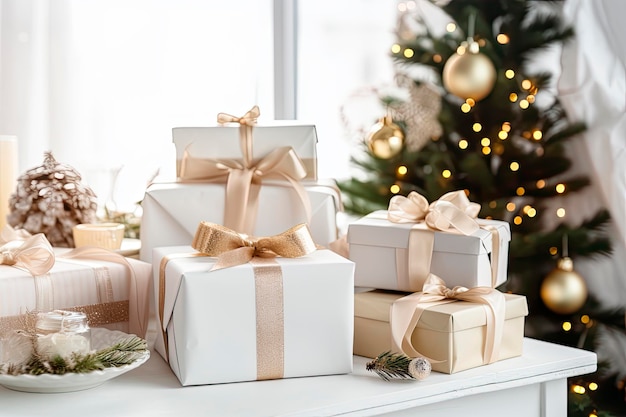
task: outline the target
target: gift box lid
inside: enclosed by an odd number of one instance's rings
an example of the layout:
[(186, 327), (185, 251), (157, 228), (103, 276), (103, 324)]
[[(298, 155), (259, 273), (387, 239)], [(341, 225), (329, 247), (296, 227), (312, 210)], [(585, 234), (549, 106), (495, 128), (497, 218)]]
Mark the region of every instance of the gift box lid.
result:
[[(239, 125), (235, 124), (201, 127), (176, 127), (172, 129), (173, 142), (176, 146), (177, 158), (181, 159), (185, 150), (188, 149), (196, 157), (208, 157), (218, 154), (220, 158), (242, 158), (242, 153), (239, 138)], [(277, 120), (255, 125), (253, 131), (253, 157), (258, 158), (264, 156), (279, 146), (292, 146), (297, 154), (302, 158), (314, 158), (318, 140), (315, 125), (291, 120)], [(219, 147), (201, 147), (202, 142), (219, 143)]]
[[(387, 210), (377, 210), (349, 224), (347, 237), (349, 244), (353, 244), (397, 248), (407, 248), (411, 229), (415, 226), (415, 223), (393, 223), (387, 219)], [(481, 228), (471, 235), (465, 235), (453, 229), (444, 232), (430, 229), (422, 223), (424, 228), (435, 233), (434, 246), (434, 251), (441, 252), (471, 254), (483, 254), (492, 252), (492, 233), (483, 227), (496, 227), (501, 240), (508, 242), (511, 238), (509, 224), (505, 221), (481, 219), (476, 219)]]
[[(482, 304), (460, 301), (455, 301), (449, 303), (433, 306), (424, 311), (417, 325), (420, 328), (443, 332), (455, 332), (486, 325), (486, 314)], [(389, 322), (390, 308), (394, 301), (409, 294), (406, 293), (377, 290), (355, 293), (355, 316), (378, 321)], [(506, 306), (505, 320), (528, 315), (528, 308), (525, 296), (505, 293)]]

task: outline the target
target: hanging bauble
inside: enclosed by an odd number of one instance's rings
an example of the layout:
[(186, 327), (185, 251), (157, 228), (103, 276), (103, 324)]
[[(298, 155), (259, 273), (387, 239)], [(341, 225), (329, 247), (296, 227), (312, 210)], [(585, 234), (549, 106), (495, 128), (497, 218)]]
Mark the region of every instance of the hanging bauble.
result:
[(50, 152), (47, 152), (42, 165), (29, 170), (18, 178), (15, 193), (11, 195), (9, 203), (11, 212), (7, 217), (8, 223), (15, 228), (24, 229), (32, 234), (43, 233), (52, 245), (58, 247), (74, 247), (72, 229), (76, 224), (85, 223), (92, 223), (96, 221), (97, 198), (92, 190), (81, 183), (81, 176), (75, 169), (68, 165), (57, 162)]
[(588, 293), (584, 278), (574, 270), (572, 258), (566, 257), (559, 259), (556, 268), (549, 273), (544, 279), (541, 285), (540, 294), (541, 298), (546, 306), (552, 311), (556, 313), (565, 315), (577, 312), (586, 302)]
[(379, 120), (370, 130), (366, 138), (366, 142), (370, 151), (376, 158), (387, 159), (394, 157), (402, 151), (404, 144), (404, 133), (400, 127), (393, 122), (391, 117), (387, 115)]
[(497, 76), (496, 70), (492, 61), (482, 53), (469, 51), (472, 48), (466, 48), (463, 54), (454, 53), (446, 62), (443, 69), (442, 79), (444, 87), (448, 92), (464, 100), (470, 98), (475, 101), (479, 101), (489, 95), (494, 87)]

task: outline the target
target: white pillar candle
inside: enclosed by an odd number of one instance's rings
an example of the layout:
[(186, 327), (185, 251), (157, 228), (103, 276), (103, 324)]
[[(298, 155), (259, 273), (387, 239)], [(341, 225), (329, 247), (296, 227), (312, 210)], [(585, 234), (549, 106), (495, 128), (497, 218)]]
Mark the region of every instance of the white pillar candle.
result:
[(15, 191), (18, 172), (17, 139), (16, 136), (4, 135), (0, 135), (0, 229), (2, 229), (7, 222), (6, 218), (9, 213), (9, 199), (11, 194)]

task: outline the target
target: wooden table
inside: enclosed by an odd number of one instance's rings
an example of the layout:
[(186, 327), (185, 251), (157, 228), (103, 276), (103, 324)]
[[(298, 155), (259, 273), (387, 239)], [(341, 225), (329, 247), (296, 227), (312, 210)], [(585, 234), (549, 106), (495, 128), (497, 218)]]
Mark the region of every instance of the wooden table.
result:
[(79, 392), (50, 394), (23, 393), (0, 388), (0, 415), (15, 417), (25, 416), (68, 417), (182, 416), (186, 417), (203, 416), (369, 416), (378, 415), (399, 416), (420, 415), (432, 417), (454, 416), (509, 417), (565, 417), (567, 413), (567, 378), (596, 371), (597, 361), (595, 353), (525, 338), (523, 357), (510, 359), (451, 375), (434, 373), (424, 381), (384, 381), (374, 374), (365, 370), (366, 358), (354, 356), (354, 370), (352, 374), (216, 385), (182, 387), (163, 359), (155, 351), (147, 363), (98, 387)]

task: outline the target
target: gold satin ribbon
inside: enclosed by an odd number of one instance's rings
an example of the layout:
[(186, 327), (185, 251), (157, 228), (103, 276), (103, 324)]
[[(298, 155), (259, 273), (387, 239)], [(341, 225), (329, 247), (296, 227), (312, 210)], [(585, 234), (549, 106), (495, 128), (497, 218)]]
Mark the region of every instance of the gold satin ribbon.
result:
[(243, 163), (236, 159), (211, 159), (193, 158), (186, 149), (181, 162), (180, 177), (181, 182), (211, 182), (226, 181), (226, 197), (224, 215), (224, 225), (235, 230), (249, 234), (253, 233), (258, 205), (258, 196), (263, 178), (277, 178), (287, 181), (296, 192), (305, 210), (307, 222), (311, 217), (311, 206), (309, 197), (300, 181), (307, 176), (306, 168), (292, 147), (287, 146), (277, 148), (257, 161), (253, 161), (253, 139), (252, 130), (260, 113), (256, 105), (241, 118), (224, 113), (218, 113), (218, 120), (219, 124), (230, 123), (239, 123), (240, 146), (243, 154)]
[[(409, 288), (418, 287), (429, 274), (434, 246), (435, 237), (431, 230), (438, 230), (445, 231), (449, 229), (454, 229), (465, 235), (471, 235), (481, 228), (476, 220), (481, 207), (479, 204), (470, 201), (462, 189), (445, 194), (437, 200), (429, 204), (426, 198), (414, 191), (409, 193), (407, 197), (396, 195), (390, 199), (387, 215), (388, 220), (394, 223), (415, 223), (410, 232), (408, 248), (410, 253), (408, 259), (408, 282), (402, 283)], [(485, 226), (483, 228), (490, 231), (492, 235), (491, 275), (492, 287), (496, 283), (497, 277), (499, 254), (499, 233), (497, 228)]]
[(218, 258), (211, 270), (217, 270), (247, 263), (255, 257), (268, 257), (279, 256), (289, 258), (302, 257), (315, 251), (316, 247), (307, 225), (303, 223), (295, 226), (279, 234), (269, 237), (250, 237), (244, 234), (238, 233), (224, 226), (208, 222), (202, 221), (198, 227), (191, 246), (198, 251), (206, 255)]
[(115, 252), (96, 247), (88, 246), (72, 249), (72, 250), (59, 256), (59, 260), (68, 259), (101, 260), (101, 261), (117, 263), (126, 267), (129, 273), (129, 331), (141, 337), (145, 337), (148, 324), (149, 311), (148, 294), (147, 296), (148, 286), (140, 290), (135, 272), (133, 267), (125, 257)]
[(451, 289), (447, 288), (444, 281), (434, 274), (430, 274), (425, 283), (422, 292), (414, 293), (396, 300), (390, 308), (390, 324), (392, 335), (392, 349), (403, 352), (409, 357), (423, 357), (412, 344), (411, 337), (418, 323), (423, 312), (430, 307), (441, 304), (453, 302), (458, 300), (481, 304), (484, 306), (486, 314), (486, 328), (485, 345), (483, 355), (484, 364), (492, 363), (498, 360), (503, 331), (505, 316), (505, 296), (497, 290), (489, 287), (475, 287), (470, 289), (458, 286)]
[(205, 256), (218, 257), (211, 271), (248, 263), (252, 265), (255, 282), (257, 371), (257, 380), (274, 379), (282, 378), (284, 374), (284, 323), (283, 280), (281, 267), (273, 258), (277, 256), (292, 258), (304, 256), (315, 251), (316, 247), (306, 224), (299, 224), (278, 235), (267, 237), (250, 237), (220, 225), (204, 221), (199, 224), (191, 246), (199, 252), (195, 253), (165, 255), (160, 262), (159, 275), (159, 317), (167, 356), (169, 357), (168, 335), (164, 327), (166, 265), (173, 259), (197, 256)]
[(55, 262), (55, 257), (53, 249), (44, 234), (40, 233), (33, 235), (23, 229), (14, 229), (8, 225), (5, 226), (0, 234), (0, 264), (12, 266), (28, 271), (32, 276), (42, 275), (48, 272), (53, 266)]

